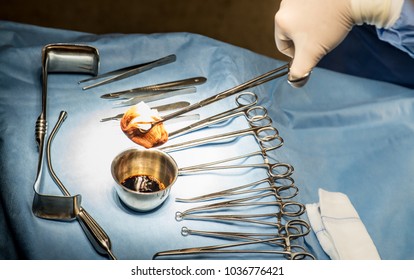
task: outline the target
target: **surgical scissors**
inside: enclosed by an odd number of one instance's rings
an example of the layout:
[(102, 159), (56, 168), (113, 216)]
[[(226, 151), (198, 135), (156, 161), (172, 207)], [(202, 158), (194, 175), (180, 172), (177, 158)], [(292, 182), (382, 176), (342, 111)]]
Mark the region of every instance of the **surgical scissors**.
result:
[[(276, 179), (269, 176), (269, 177), (244, 185), (226, 189), (222, 191), (215, 192), (191, 198), (176, 198), (176, 202), (198, 202), (212, 200), (210, 199), (224, 198), (227, 196), (241, 195), (243, 194), (252, 193), (270, 190), (274, 191), (275, 197), (279, 200), (286, 199), (290, 199), (296, 196), (298, 192), (298, 188), (291, 177), (279, 178)], [(251, 188), (262, 184), (266, 183), (270, 186), (264, 187)], [(291, 191), (285, 195), (284, 192), (288, 192), (286, 191)], [(285, 181), (283, 182), (278, 184), (278, 181)]]
[(264, 107), (260, 106), (254, 106), (258, 103), (258, 98), (256, 94), (251, 92), (245, 92), (236, 96), (235, 101), (237, 106), (229, 110), (215, 115), (199, 121), (195, 123), (189, 125), (185, 127), (169, 133), (169, 138), (172, 138), (181, 135), (215, 124), (222, 122), (240, 115), (244, 115), (248, 122), (251, 122), (255, 120), (260, 120), (267, 117), (267, 111)]
[[(186, 229), (187, 233), (195, 233), (217, 237), (235, 237), (249, 240), (246, 241), (234, 243), (197, 247), (172, 250), (154, 253), (153, 259), (160, 257), (197, 254), (242, 254), (275, 254), (282, 255), (289, 260), (316, 259), (313, 255), (306, 251), (303, 246), (292, 244), (292, 241), (305, 236), (309, 233), (310, 229), (309, 225), (305, 222), (301, 220), (293, 220), (288, 222), (283, 226), (281, 231), (285, 233), (285, 234), (278, 237), (274, 237), (263, 239), (251, 236), (260, 236), (256, 234), (212, 232), (197, 232)], [(283, 250), (261, 249), (226, 249), (235, 247), (248, 246), (257, 244), (266, 244), (273, 247), (275, 246), (282, 247)], [(304, 227), (305, 231), (298, 229)], [(291, 232), (292, 228), (295, 232)]]

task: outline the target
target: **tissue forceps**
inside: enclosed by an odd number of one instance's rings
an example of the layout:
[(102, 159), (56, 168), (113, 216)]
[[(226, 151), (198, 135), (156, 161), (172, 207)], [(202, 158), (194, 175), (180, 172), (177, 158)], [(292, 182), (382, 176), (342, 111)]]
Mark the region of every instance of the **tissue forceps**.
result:
[(148, 102), (160, 100), (180, 95), (196, 93), (197, 91), (196, 87), (185, 87), (187, 88), (175, 89), (165, 90), (161, 90), (155, 91), (151, 93), (144, 93), (138, 96), (123, 100), (114, 104), (114, 105), (118, 107), (131, 106), (135, 105), (141, 102)]
[(156, 60), (149, 62), (141, 64), (126, 67), (95, 76), (91, 78), (85, 79), (78, 82), (79, 84), (90, 81), (112, 76), (112, 77), (102, 80), (94, 84), (83, 87), (82, 89), (85, 90), (102, 85), (130, 77), (131, 76), (138, 74), (156, 67), (170, 63), (176, 61), (176, 55), (172, 54)]
[[(198, 202), (205, 201), (213, 199), (222, 198), (229, 196), (258, 192), (269, 190), (272, 190), (278, 200), (286, 199), (290, 199), (297, 195), (298, 191), (298, 187), (294, 184), (294, 180), (290, 177), (280, 178), (275, 179), (271, 177), (268, 177), (261, 180), (251, 183), (240, 186), (235, 187), (212, 193), (191, 198), (176, 198), (176, 202)], [(270, 186), (266, 187), (255, 188), (247, 189), (261, 184), (266, 183)], [(294, 194), (290, 193), (286, 195), (282, 193), (289, 190), (292, 190)], [(288, 182), (278, 185), (275, 183), (282, 180)]]
[(235, 101), (236, 103), (236, 107), (226, 111), (189, 125), (185, 127), (169, 133), (169, 138), (171, 138), (191, 132), (214, 124), (219, 123), (239, 115), (244, 115), (246, 119), (250, 122), (254, 120), (260, 120), (267, 117), (267, 111), (264, 107), (260, 106), (256, 106), (258, 99), (257, 95), (251, 92), (245, 92), (236, 96)]
[[(183, 255), (198, 254), (226, 254), (233, 253), (238, 254), (242, 253), (251, 254), (275, 254), (282, 255), (290, 260), (311, 259), (316, 259), (313, 255), (307, 252), (303, 246), (292, 244), (292, 241), (298, 238), (303, 237), (309, 233), (310, 229), (309, 225), (305, 222), (301, 220), (293, 220), (288, 222), (284, 225), (282, 230), (286, 234), (279, 237), (274, 237), (263, 239), (251, 236), (260, 236), (256, 234), (234, 233), (213, 232), (191, 231), (187, 229), (185, 231), (188, 233), (197, 233), (205, 235), (209, 235), (215, 237), (237, 237), (247, 239), (248, 241), (226, 244), (215, 245), (180, 249), (158, 252), (154, 254), (153, 259), (158, 257)], [(251, 245), (256, 244), (265, 244), (273, 246), (278, 246), (283, 248), (283, 250), (255, 249), (226, 249), (229, 248)], [(305, 231), (299, 230), (299, 226), (305, 228)], [(293, 223), (301, 223), (298, 225), (293, 225)], [(292, 228), (295, 232), (291, 233)]]
[(102, 95), (101, 98), (106, 99), (116, 99), (118, 98), (123, 99), (127, 99), (139, 96), (146, 94), (163, 93), (174, 90), (182, 89), (186, 87), (198, 85), (205, 83), (207, 79), (204, 77), (194, 77), (186, 79), (174, 81), (158, 84), (145, 86), (143, 87), (135, 88), (123, 91), (115, 92)]
[[(178, 101), (180, 102), (176, 102), (168, 104), (152, 107), (150, 108), (159, 111), (157, 112), (165, 111), (174, 110), (182, 108), (189, 105), (190, 103), (186, 101)], [(121, 113), (110, 117), (108, 117), (101, 119), (101, 122), (104, 122), (112, 120), (119, 120), (123, 117), (124, 113)]]

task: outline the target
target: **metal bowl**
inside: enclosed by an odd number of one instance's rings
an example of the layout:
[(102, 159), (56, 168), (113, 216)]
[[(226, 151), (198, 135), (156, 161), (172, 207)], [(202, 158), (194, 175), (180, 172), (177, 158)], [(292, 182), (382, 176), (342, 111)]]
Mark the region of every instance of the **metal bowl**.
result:
[[(116, 191), (121, 200), (129, 207), (134, 210), (143, 212), (152, 210), (158, 207), (165, 201), (169, 194), (172, 186), (176, 180), (178, 175), (178, 168), (177, 164), (171, 156), (162, 151), (154, 149), (147, 149), (131, 148), (122, 152), (113, 159), (111, 166), (111, 172), (116, 184)], [(142, 192), (130, 189), (122, 185), (122, 182), (128, 178), (137, 175), (147, 175), (156, 178), (160, 183), (164, 184), (165, 189), (152, 192)]]

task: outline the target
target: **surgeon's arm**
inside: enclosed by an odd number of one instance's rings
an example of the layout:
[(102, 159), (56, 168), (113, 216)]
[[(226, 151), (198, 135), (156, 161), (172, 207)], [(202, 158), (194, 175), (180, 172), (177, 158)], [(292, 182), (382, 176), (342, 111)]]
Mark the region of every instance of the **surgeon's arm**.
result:
[(275, 16), (275, 39), (277, 47), (279, 51), (292, 58), (288, 80), (295, 80), (308, 75), (321, 59), (325, 55), (339, 44), (344, 39), (351, 29), (353, 25), (366, 23), (375, 25), (378, 28), (388, 28), (394, 25), (399, 18), (404, 0), (282, 0), (278, 11)]
[(395, 47), (409, 54), (414, 59), (414, 0), (405, 0), (401, 10), (400, 16), (396, 22), (389, 28), (383, 28), (377, 29), (378, 36), (381, 40), (386, 41)]

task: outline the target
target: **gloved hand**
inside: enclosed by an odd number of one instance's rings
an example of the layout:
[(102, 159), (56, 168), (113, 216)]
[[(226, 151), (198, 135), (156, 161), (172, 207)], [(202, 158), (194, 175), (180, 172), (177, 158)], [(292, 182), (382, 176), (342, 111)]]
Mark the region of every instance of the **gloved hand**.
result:
[(278, 50), (292, 59), (288, 80), (293, 81), (310, 74), (311, 70), (316, 66), (320, 59), (339, 44), (346, 36), (352, 28), (354, 24), (361, 24), (365, 23), (374, 25), (378, 28), (386, 28), (392, 26), (399, 17), (402, 5), (404, 0), (286, 0), (282, 0), (278, 11), (275, 16), (275, 39)]

